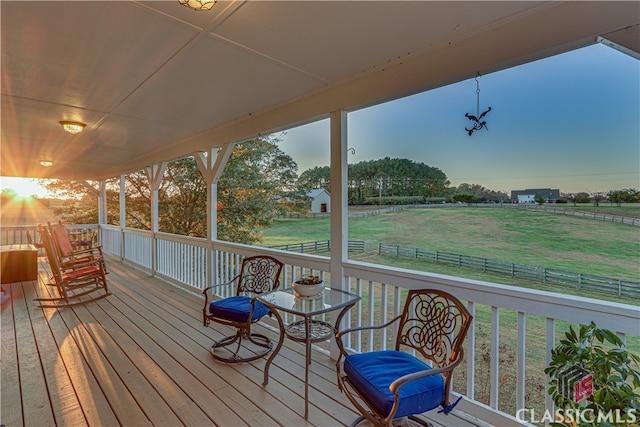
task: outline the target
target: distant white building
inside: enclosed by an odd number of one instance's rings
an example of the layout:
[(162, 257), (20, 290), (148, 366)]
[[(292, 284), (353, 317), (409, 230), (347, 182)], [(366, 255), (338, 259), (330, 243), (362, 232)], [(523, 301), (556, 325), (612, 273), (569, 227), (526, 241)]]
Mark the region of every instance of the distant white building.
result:
[(559, 189), (540, 188), (538, 189), (515, 190), (511, 191), (511, 199), (512, 203), (535, 203), (535, 199), (537, 195), (541, 196), (544, 199), (545, 203), (557, 203), (560, 199), (560, 193)]
[(330, 206), (330, 194), (324, 189), (315, 189), (308, 192), (307, 195), (311, 200), (311, 213), (328, 213), (331, 211)]

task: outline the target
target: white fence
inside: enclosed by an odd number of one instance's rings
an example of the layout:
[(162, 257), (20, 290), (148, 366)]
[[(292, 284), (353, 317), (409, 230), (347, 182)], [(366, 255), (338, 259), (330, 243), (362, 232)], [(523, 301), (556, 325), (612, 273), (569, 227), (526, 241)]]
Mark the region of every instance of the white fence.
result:
[[(546, 392), (547, 380), (541, 370), (548, 364), (557, 334), (569, 324), (576, 325), (594, 322), (600, 327), (613, 330), (625, 340), (628, 336), (640, 337), (640, 307), (453, 277), (352, 261), (342, 262), (344, 279), (330, 276), (330, 258), (218, 241), (211, 242), (201, 239), (108, 226), (101, 226), (101, 241), (104, 253), (194, 290), (202, 290), (210, 283), (221, 283), (234, 278), (242, 257), (258, 254), (270, 254), (286, 264), (281, 280), (285, 287), (303, 273), (322, 275), (329, 286), (346, 289), (359, 294), (363, 299), (343, 321), (355, 325), (379, 323), (399, 313), (406, 289), (431, 288), (448, 291), (467, 303), (475, 318), (466, 340), (465, 381), (454, 384), (454, 390), (466, 396), (456, 408), (494, 426), (522, 425), (514, 416), (517, 410), (541, 403), (532, 401), (526, 394), (536, 384), (542, 383), (541, 398), (545, 404), (540, 410), (554, 410)], [(387, 348), (388, 337), (364, 334), (353, 337), (350, 347), (356, 352)], [(506, 403), (503, 391), (508, 383), (513, 392), (507, 393), (514, 401)], [(513, 349), (512, 357), (506, 357), (504, 343), (513, 340), (507, 347)], [(541, 360), (544, 366), (531, 369), (533, 359)], [(484, 389), (488, 390), (487, 397), (479, 397)]]
[[(454, 389), (466, 396), (458, 406), (460, 410), (495, 425), (521, 425), (513, 415), (518, 410), (545, 402), (539, 410), (552, 409), (552, 403), (545, 393), (547, 380), (542, 371), (548, 363), (558, 334), (569, 325), (589, 324), (592, 320), (600, 327), (615, 330), (624, 340), (628, 336), (640, 336), (640, 308), (634, 306), (472, 280), (351, 261), (343, 262), (345, 280), (331, 280), (329, 258), (308, 254), (303, 254), (216, 241), (209, 244), (204, 240), (158, 233), (155, 237), (156, 274), (199, 290), (207, 286), (207, 254), (211, 253), (211, 282), (222, 283), (232, 279), (237, 272), (242, 257), (260, 253), (272, 255), (286, 264), (281, 282), (286, 285), (305, 272), (323, 276), (329, 286), (340, 287), (359, 294), (363, 300), (344, 321), (356, 325), (374, 324), (396, 315), (400, 310), (404, 293), (409, 289), (429, 287), (448, 291), (466, 302), (475, 319), (466, 342), (466, 378), (464, 383), (456, 384)], [(387, 336), (360, 335), (353, 338), (351, 346), (356, 352), (387, 348)], [(505, 337), (511, 331), (510, 339), (516, 341), (506, 346), (513, 349), (513, 360), (505, 356)], [(505, 381), (509, 383), (513, 402), (501, 402), (504, 397)], [(528, 390), (536, 387), (543, 388), (535, 397), (527, 396)], [(481, 403), (475, 399), (486, 387), (489, 391)], [(139, 261), (126, 255), (125, 260), (140, 266)], [(138, 235), (142, 232), (125, 229), (122, 233)], [(486, 369), (486, 379), (480, 384), (477, 380)], [(542, 360), (543, 365), (536, 367), (531, 359)], [(139, 240), (125, 239), (125, 243), (141, 244)], [(478, 364), (486, 357), (488, 353), (488, 366)], [(124, 253), (129, 254), (129, 249), (125, 248)]]

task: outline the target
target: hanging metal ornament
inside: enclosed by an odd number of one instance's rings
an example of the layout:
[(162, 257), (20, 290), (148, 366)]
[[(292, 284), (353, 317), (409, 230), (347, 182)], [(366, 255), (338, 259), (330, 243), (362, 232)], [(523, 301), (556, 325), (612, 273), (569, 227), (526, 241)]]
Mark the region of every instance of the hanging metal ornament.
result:
[(486, 115), (487, 113), (491, 111), (491, 107), (490, 107), (480, 115), (480, 90), (478, 78), (481, 74), (478, 72), (475, 78), (477, 88), (476, 92), (477, 96), (477, 115), (472, 115), (466, 112), (465, 117), (473, 122), (473, 127), (469, 128), (464, 127), (470, 137), (474, 131), (479, 130), (483, 128), (488, 129), (486, 122), (482, 120)]

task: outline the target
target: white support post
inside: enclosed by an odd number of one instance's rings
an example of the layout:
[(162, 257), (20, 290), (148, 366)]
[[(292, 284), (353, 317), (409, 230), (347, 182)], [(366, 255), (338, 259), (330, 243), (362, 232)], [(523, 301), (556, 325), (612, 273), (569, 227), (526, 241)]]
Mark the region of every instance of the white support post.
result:
[(99, 182), (98, 191), (98, 224), (100, 225), (108, 223), (107, 210), (106, 180), (104, 180)]
[[(330, 163), (330, 196), (331, 200), (330, 227), (331, 246), (330, 251), (331, 260), (330, 264), (331, 286), (349, 291), (349, 284), (344, 274), (343, 266), (348, 256), (348, 209), (347, 186), (348, 173), (347, 154), (347, 112), (342, 110), (330, 113), (330, 142), (331, 146)], [(331, 341), (330, 355), (332, 359), (337, 359), (339, 350), (335, 342)]]
[(526, 314), (523, 312), (518, 312), (518, 326), (517, 349), (516, 387), (516, 411), (523, 409), (525, 409), (526, 384)]
[(159, 230), (158, 198), (158, 190), (162, 182), (162, 179), (167, 166), (167, 162), (162, 162), (162, 163), (149, 166), (146, 170), (151, 192), (151, 229), (152, 233), (151, 252), (151, 273), (155, 276), (157, 269), (157, 255), (156, 234)]
[(207, 237), (208, 241), (206, 266), (207, 270), (207, 280), (208, 286), (213, 285), (217, 279), (217, 266), (212, 242), (217, 239), (217, 184), (235, 145), (236, 144), (229, 144), (220, 149), (215, 147), (209, 149), (206, 153), (202, 152), (195, 153), (194, 156), (199, 169), (207, 186)]
[(107, 212), (107, 204), (106, 185), (106, 181), (104, 180), (99, 182), (98, 188), (99, 192), (98, 199), (98, 224), (97, 241), (98, 245), (102, 245), (102, 230), (101, 226), (108, 223)]
[(125, 259), (125, 251), (126, 251), (124, 235), (124, 230), (126, 227), (126, 175), (121, 175), (120, 178), (119, 206), (119, 210), (120, 238), (120, 255), (121, 259)]
[(119, 224), (122, 229), (126, 228), (126, 175), (121, 175), (120, 178), (119, 202)]
[(98, 207), (98, 224), (106, 223), (106, 181), (100, 181), (97, 189), (90, 181), (83, 181), (82, 183), (85, 188), (87, 188), (92, 195), (96, 196)]
[(491, 308), (492, 315), (491, 332), (491, 349), (490, 372), (490, 406), (494, 409), (498, 409), (499, 395), (499, 318), (499, 308), (493, 305)]
[(467, 365), (467, 396), (471, 399), (475, 399), (475, 355), (476, 319), (475, 303), (469, 300), (468, 305), (468, 310), (473, 317), (470, 327), (467, 334), (467, 349), (466, 353)]
[[(551, 318), (547, 318), (546, 327), (546, 367), (550, 366), (552, 359), (552, 351), (555, 347), (555, 336), (556, 332), (555, 323), (555, 319)], [(547, 374), (545, 374), (545, 410), (552, 414), (555, 412), (555, 406), (552, 398), (550, 394), (548, 394), (548, 385), (552, 378)], [(549, 427), (550, 422), (545, 416), (545, 427)]]

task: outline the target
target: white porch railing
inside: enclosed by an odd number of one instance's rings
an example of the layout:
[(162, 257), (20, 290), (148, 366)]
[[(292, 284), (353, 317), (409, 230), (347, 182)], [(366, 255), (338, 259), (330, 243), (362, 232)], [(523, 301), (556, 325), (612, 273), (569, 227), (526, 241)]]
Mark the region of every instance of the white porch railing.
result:
[[(356, 325), (379, 323), (399, 313), (405, 290), (425, 287), (446, 290), (466, 302), (475, 319), (466, 341), (466, 367), (462, 369), (466, 381), (456, 381), (453, 389), (465, 396), (456, 409), (493, 425), (505, 426), (524, 424), (512, 414), (535, 408), (540, 418), (545, 409), (553, 412), (552, 403), (546, 393), (547, 380), (542, 371), (548, 364), (556, 336), (569, 325), (589, 324), (593, 320), (599, 327), (613, 330), (623, 338), (640, 336), (640, 307), (560, 294), (352, 261), (343, 263), (347, 289), (360, 295), (362, 300), (344, 321)], [(203, 290), (207, 285), (207, 256), (212, 255), (212, 283), (222, 283), (234, 277), (242, 257), (258, 254), (270, 254), (286, 264), (282, 279), (285, 286), (304, 272), (322, 276), (331, 285), (330, 258), (217, 241), (211, 242), (202, 239), (102, 225), (100, 234), (103, 252), (193, 290)], [(363, 334), (352, 338), (351, 349), (358, 351), (387, 348), (387, 335)], [(505, 402), (499, 391), (508, 387), (513, 391), (509, 396), (513, 401)], [(536, 397), (526, 397), (535, 385), (542, 387)]]
[[(37, 225), (0, 226), (0, 245), (17, 244), (24, 244), (28, 243), (28, 239), (27, 234), (30, 234), (32, 239), (36, 242), (39, 242), (40, 240), (37, 230)], [(65, 225), (65, 229), (71, 234), (73, 240), (88, 240), (94, 238), (94, 232), (96, 239), (100, 240), (100, 227), (96, 224), (87, 224), (83, 225)]]

